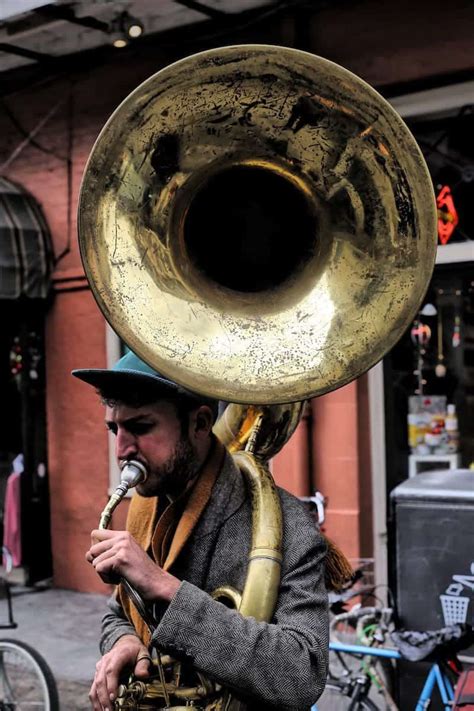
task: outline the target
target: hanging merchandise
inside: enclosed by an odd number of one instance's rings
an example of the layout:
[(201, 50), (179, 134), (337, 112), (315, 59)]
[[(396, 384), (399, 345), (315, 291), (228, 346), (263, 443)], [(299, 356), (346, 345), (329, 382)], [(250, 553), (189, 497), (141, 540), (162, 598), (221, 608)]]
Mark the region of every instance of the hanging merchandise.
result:
[(426, 380), (423, 376), (423, 372), (424, 362), (423, 357), (426, 353), (426, 348), (428, 345), (431, 338), (431, 329), (427, 324), (423, 324), (419, 319), (416, 319), (413, 324), (411, 331), (411, 337), (412, 341), (416, 347), (416, 368), (414, 372), (417, 384), (415, 391), (415, 395), (423, 395), (424, 389), (424, 385), (426, 385)]
[(421, 323), (418, 319), (415, 320), (411, 330), (411, 334), (412, 342), (419, 347), (423, 348), (427, 346), (431, 338), (431, 328), (426, 324)]
[[(445, 377), (447, 371), (446, 366), (444, 362), (443, 341), (443, 316), (441, 306), (438, 302), (437, 317), (437, 362), (435, 368), (435, 375), (439, 378)], [(437, 293), (441, 294), (443, 292), (441, 290)]]
[(9, 356), (10, 370), (12, 376), (18, 388), (20, 388), (21, 382), (21, 376), (23, 369), (23, 355), (22, 348), (20, 342), (20, 338), (17, 336), (15, 336), (11, 347)]
[(459, 220), (450, 187), (446, 185), (440, 187), (440, 189), (436, 199), (438, 211), (438, 234), (440, 243), (443, 245), (447, 244), (458, 224)]
[(461, 340), (461, 319), (459, 315), (460, 314), (456, 314), (454, 318), (454, 325), (452, 339), (452, 347), (455, 348), (459, 347)]
[(40, 347), (39, 335), (35, 331), (30, 331), (28, 338), (28, 358), (29, 366), (28, 373), (30, 380), (38, 380), (39, 375), (38, 371), (40, 362), (42, 357)]
[(460, 304), (462, 293), (460, 290), (456, 290), (455, 294), (456, 296), (456, 302), (455, 311), (453, 332), (452, 339), (452, 347), (457, 349), (460, 345), (461, 341), (461, 326), (462, 322), (460, 312)]

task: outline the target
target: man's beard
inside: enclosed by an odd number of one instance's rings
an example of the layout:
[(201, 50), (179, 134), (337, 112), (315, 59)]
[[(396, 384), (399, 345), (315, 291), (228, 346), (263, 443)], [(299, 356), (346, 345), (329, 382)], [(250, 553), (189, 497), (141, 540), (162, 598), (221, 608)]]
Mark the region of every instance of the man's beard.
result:
[(173, 453), (167, 461), (162, 466), (150, 471), (148, 479), (143, 483), (137, 487), (138, 493), (143, 496), (148, 497), (165, 494), (176, 497), (184, 491), (188, 483), (197, 473), (199, 467), (199, 463), (197, 455), (191, 443), (186, 438), (180, 438)]

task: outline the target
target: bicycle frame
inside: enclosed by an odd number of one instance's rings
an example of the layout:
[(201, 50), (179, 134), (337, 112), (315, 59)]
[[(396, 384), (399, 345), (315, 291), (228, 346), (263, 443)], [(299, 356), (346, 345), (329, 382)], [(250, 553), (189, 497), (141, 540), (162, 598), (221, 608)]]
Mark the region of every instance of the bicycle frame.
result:
[[(454, 690), (450, 680), (437, 663), (433, 663), (426, 677), (425, 682), (414, 711), (425, 711), (429, 706), (433, 691), (436, 685), (440, 694), (442, 702), (444, 706), (444, 711), (451, 711), (454, 697)], [(355, 655), (361, 655), (389, 659), (399, 660), (403, 658), (396, 649), (376, 647), (370, 647), (362, 645), (354, 645), (335, 642), (331, 642), (329, 647), (332, 651)], [(311, 711), (318, 711), (317, 705), (312, 707)]]
[(12, 600), (10, 590), (10, 586), (8, 580), (4, 578), (0, 578), (0, 600), (5, 599), (7, 603), (8, 622), (4, 623), (0, 623), (0, 630), (5, 629), (14, 629), (18, 626), (13, 617), (13, 613)]

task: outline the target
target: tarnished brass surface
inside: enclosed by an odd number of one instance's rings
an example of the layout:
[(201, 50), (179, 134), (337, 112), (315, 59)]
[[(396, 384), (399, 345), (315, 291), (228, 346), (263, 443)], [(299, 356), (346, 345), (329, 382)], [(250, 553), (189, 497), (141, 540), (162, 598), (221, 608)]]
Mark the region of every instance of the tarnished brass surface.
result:
[[(210, 711), (215, 708), (214, 703), (205, 701), (212, 689), (215, 695), (215, 685), (206, 681), (204, 685), (193, 687), (180, 686), (175, 680), (166, 684), (166, 695), (158, 674), (155, 663), (152, 668), (150, 678), (145, 681), (137, 680), (132, 677), (127, 685), (120, 685), (114, 707), (118, 709), (128, 709), (136, 711), (148, 711), (148, 709), (164, 708), (175, 711), (182, 708), (190, 708), (185, 702), (192, 702), (192, 707), (198, 711), (203, 710)], [(167, 705), (166, 698), (174, 701), (172, 706)], [(198, 674), (198, 680), (203, 679), (202, 675)], [(179, 664), (170, 659), (172, 665)]]
[(301, 418), (305, 402), (296, 402), (285, 404), (268, 406), (260, 405), (245, 405), (233, 403), (229, 404), (214, 426), (214, 432), (231, 453), (244, 450), (252, 433), (257, 418), (261, 418), (261, 424), (253, 448), (259, 459), (267, 461), (276, 455), (293, 434)]
[(279, 499), (273, 480), (267, 466), (255, 460), (253, 456), (245, 451), (234, 454), (235, 462), (246, 478), (252, 494), (252, 538), (247, 575), (238, 612), (246, 616), (250, 616), (261, 621), (271, 621), (277, 599), (280, 579), (282, 555), (282, 517)]
[[(118, 108), (101, 133), (90, 158), (81, 191), (79, 221), (81, 251), (87, 275), (103, 313), (128, 346), (153, 367), (186, 387), (230, 402), (273, 403), (291, 402), (330, 391), (352, 380), (378, 361), (397, 341), (413, 317), (423, 297), (434, 263), (436, 244), (436, 213), (430, 178), (417, 144), (397, 114), (374, 90), (343, 68), (307, 53), (280, 47), (247, 45), (208, 51), (177, 62), (144, 82)], [(251, 208), (244, 232), (252, 235), (252, 244), (233, 242), (242, 195)], [(252, 201), (273, 202), (278, 217), (275, 225)], [(268, 279), (262, 269), (257, 280), (244, 278), (263, 261), (270, 266)], [(212, 214), (223, 204), (230, 217)], [(219, 263), (230, 265), (224, 277), (219, 275)], [(251, 263), (244, 261), (250, 249)]]

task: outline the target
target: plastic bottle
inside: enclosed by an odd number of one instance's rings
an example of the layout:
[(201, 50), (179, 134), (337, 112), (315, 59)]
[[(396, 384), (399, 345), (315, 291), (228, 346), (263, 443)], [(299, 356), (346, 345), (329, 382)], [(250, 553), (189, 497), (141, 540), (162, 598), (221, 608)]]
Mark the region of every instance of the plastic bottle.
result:
[(448, 404), (447, 409), (447, 414), (445, 420), (445, 425), (447, 436), (447, 448), (449, 452), (454, 453), (459, 450), (459, 440), (458, 421), (454, 404)]
[(408, 438), (409, 446), (413, 454), (414, 450), (415, 451), (418, 444), (419, 435), (418, 420), (418, 416), (415, 414), (408, 414)]

